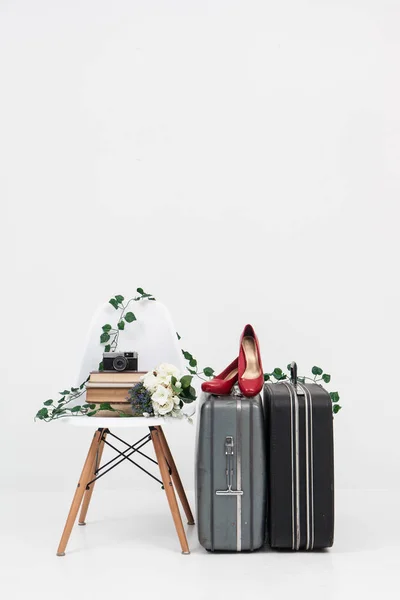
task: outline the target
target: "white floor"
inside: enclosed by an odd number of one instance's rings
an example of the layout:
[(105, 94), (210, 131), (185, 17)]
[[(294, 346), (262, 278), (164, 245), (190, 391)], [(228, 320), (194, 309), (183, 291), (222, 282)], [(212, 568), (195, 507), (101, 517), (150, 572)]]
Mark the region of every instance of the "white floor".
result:
[(338, 491), (336, 497), (336, 537), (334, 547), (328, 551), (309, 553), (273, 552), (264, 550), (249, 554), (209, 554), (199, 546), (195, 527), (187, 527), (191, 555), (181, 555), (164, 494), (157, 486), (153, 494), (102, 490), (98, 484), (89, 511), (87, 526), (74, 528), (65, 557), (57, 557), (55, 553), (70, 501), (69, 493), (42, 494), (38, 493), (21, 494), (2, 493), (0, 519), (0, 597), (5, 600), (32, 598), (53, 599), (76, 598), (131, 598), (146, 594), (147, 599), (165, 595), (169, 598), (262, 598), (353, 599), (360, 596), (400, 599), (400, 493), (380, 491)]

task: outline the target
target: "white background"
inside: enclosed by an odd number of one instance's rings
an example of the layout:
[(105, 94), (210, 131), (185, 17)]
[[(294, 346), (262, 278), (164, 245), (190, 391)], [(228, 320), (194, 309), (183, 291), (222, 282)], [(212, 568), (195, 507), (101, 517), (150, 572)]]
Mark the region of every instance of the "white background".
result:
[[(399, 41), (400, 7), (395, 1), (168, 1), (0, 1), (1, 321), (1, 486), (17, 490), (73, 490), (89, 440), (89, 431), (32, 422), (41, 402), (73, 384), (91, 315), (98, 305), (114, 294), (132, 295), (140, 285), (168, 306), (183, 344), (204, 365), (220, 370), (236, 356), (242, 325), (250, 321), (258, 331), (266, 371), (296, 359), (303, 374), (316, 363), (333, 375), (330, 390), (339, 390), (343, 409), (335, 420), (337, 488), (398, 488), (400, 459), (398, 371), (399, 309), (398, 261), (400, 125)], [(194, 430), (183, 426), (181, 436), (170, 440), (187, 489), (193, 488)], [(102, 483), (113, 488), (151, 487), (153, 483), (126, 465)]]

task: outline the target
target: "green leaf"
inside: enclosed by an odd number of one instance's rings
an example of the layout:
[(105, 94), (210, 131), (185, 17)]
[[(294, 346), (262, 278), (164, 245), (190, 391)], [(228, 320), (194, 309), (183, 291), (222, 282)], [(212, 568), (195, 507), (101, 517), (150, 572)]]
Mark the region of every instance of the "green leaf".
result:
[(42, 408), (37, 412), (36, 417), (37, 418), (41, 420), (48, 417), (48, 409), (46, 408)]
[(322, 378), (325, 383), (329, 383), (331, 380), (331, 375), (325, 373), (325, 374), (322, 375)]
[(103, 332), (108, 333), (112, 328), (113, 327), (109, 324), (104, 324), (102, 328)]
[(181, 399), (186, 403), (190, 403), (196, 400), (196, 391), (194, 387), (190, 386), (188, 387), (187, 387), (182, 390)]
[(333, 407), (333, 413), (336, 414), (343, 408), (340, 405), (336, 404)]
[(119, 330), (124, 330), (125, 326), (125, 322), (121, 320), (121, 321), (118, 322), (117, 326)]
[(210, 367), (205, 367), (203, 370), (204, 375), (207, 377), (212, 377), (214, 374), (214, 370)]
[(270, 374), (266, 373), (264, 373), (264, 380), (265, 382), (270, 380)]
[(189, 363), (190, 367), (194, 368), (195, 367), (197, 366), (197, 360), (193, 358), (192, 358)]
[(90, 417), (95, 415), (98, 411), (97, 410), (93, 410), (89, 412), (88, 411), (87, 416), (89, 416)]
[(71, 393), (72, 392), (74, 393), (78, 391), (78, 388), (76, 388), (72, 387), (71, 389)]
[(279, 380), (286, 379), (286, 375), (284, 375), (282, 369), (278, 368), (275, 368), (273, 372), (270, 374), (277, 379), (279, 382)]
[(192, 374), (192, 375), (196, 375), (197, 371), (196, 373), (196, 370), (191, 369), (187, 367), (188, 372)]
[(181, 338), (181, 337), (177, 331), (176, 334), (179, 341)]
[(143, 295), (144, 293), (144, 292), (143, 288), (138, 287), (136, 291), (140, 294)]
[(68, 395), (70, 394), (70, 390), (65, 390), (61, 392), (58, 393), (61, 395), (65, 395), (63, 396)]
[(177, 386), (171, 382), (171, 386), (173, 391), (175, 395), (180, 396), (181, 392), (182, 392), (182, 388), (175, 387)]
[(102, 360), (99, 364), (98, 369), (99, 371), (103, 371), (104, 369), (103, 361)]
[(117, 311), (119, 308), (118, 303), (116, 299), (115, 298), (111, 298), (109, 301), (109, 302)]
[(107, 344), (104, 348), (104, 352), (110, 352), (111, 348), (111, 345)]
[(323, 373), (323, 369), (319, 368), (321, 367), (313, 366), (312, 369), (312, 374), (316, 376), (318, 375), (322, 375)]
[(108, 333), (104, 332), (103, 332), (100, 337), (100, 343), (103, 344), (104, 344), (110, 340), (110, 335)]
[(114, 410), (110, 403), (101, 403), (99, 409), (100, 410)]
[(71, 408), (71, 412), (73, 413), (80, 412), (81, 410), (81, 406), (75, 406)]
[(189, 361), (190, 361), (194, 358), (193, 357), (189, 352), (182, 350), (182, 353), (185, 359)]
[(127, 312), (129, 313), (126, 313), (125, 317), (124, 317), (127, 322), (130, 323), (136, 320), (136, 316), (131, 312)]
[(48, 399), (50, 400), (46, 400), (46, 401), (42, 403), (46, 406), (51, 406), (49, 405), (53, 404), (53, 400), (52, 399)]
[(64, 395), (62, 398), (58, 400), (58, 404), (63, 403), (65, 399)]
[(181, 384), (183, 389), (188, 388), (190, 387), (193, 377), (190, 375), (184, 375), (180, 380)]
[(125, 298), (121, 295), (116, 295), (115, 298), (118, 303), (122, 303), (124, 299)]
[(62, 409), (62, 407), (59, 407), (53, 411), (52, 416), (53, 417), (57, 415), (58, 416), (64, 414), (68, 414), (68, 411), (66, 409)]
[(290, 373), (291, 369), (291, 364), (290, 362), (287, 366), (287, 369)]
[(338, 392), (330, 392), (330, 395), (329, 393), (332, 402), (335, 403), (339, 401), (340, 397)]

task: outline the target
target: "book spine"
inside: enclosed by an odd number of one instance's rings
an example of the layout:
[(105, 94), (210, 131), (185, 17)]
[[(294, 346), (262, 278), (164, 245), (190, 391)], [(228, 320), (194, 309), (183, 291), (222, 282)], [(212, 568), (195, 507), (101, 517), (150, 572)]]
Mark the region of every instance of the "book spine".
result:
[(87, 389), (86, 400), (87, 403), (100, 402), (114, 402), (129, 403), (128, 396), (128, 390), (123, 390), (92, 389), (88, 390)]
[(135, 385), (136, 382), (123, 382), (119, 383), (113, 382), (102, 383), (98, 382), (93, 382), (89, 381), (86, 385), (87, 390), (88, 389), (124, 389), (128, 390)]
[(146, 373), (141, 372), (117, 373), (113, 372), (92, 372), (90, 375), (90, 381), (95, 382), (116, 382), (120, 383), (125, 382), (139, 382), (141, 378)]

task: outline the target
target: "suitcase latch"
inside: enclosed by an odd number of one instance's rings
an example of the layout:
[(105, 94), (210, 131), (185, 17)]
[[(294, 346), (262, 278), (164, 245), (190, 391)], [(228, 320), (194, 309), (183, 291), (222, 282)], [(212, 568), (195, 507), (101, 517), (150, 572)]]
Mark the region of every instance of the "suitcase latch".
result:
[(243, 490), (232, 490), (233, 480), (233, 475), (234, 471), (233, 469), (234, 447), (234, 440), (233, 436), (226, 436), (225, 441), (226, 470), (226, 474), (227, 490), (217, 490), (215, 495), (228, 496), (234, 496), (243, 495)]

